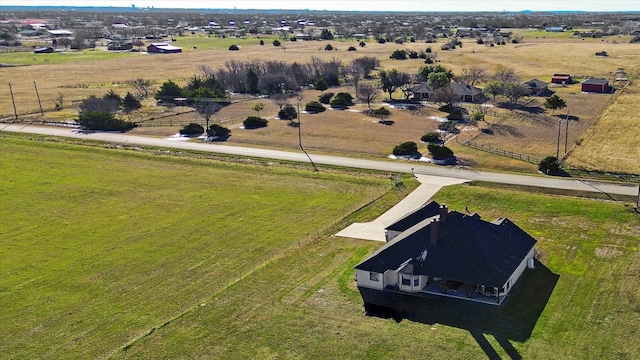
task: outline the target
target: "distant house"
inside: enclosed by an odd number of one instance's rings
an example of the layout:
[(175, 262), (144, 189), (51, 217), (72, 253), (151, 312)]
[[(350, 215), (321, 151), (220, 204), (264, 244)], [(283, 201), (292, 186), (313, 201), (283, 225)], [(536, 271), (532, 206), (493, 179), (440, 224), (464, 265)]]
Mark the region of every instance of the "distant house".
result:
[(52, 53), (54, 52), (54, 48), (52, 47), (42, 47), (34, 50), (34, 54)]
[(147, 52), (150, 53), (164, 53), (162, 54), (171, 53), (180, 53), (182, 52), (182, 48), (171, 45), (167, 43), (163, 42), (164, 43), (153, 43), (148, 46), (147, 47)]
[(573, 83), (573, 79), (571, 75), (570, 74), (556, 73), (557, 74), (553, 74), (551, 81), (552, 83), (559, 84), (569, 84)]
[(544, 31), (549, 32), (563, 32), (564, 30), (564, 28), (562, 27), (548, 27), (544, 29), (546, 30)]
[(478, 88), (463, 82), (455, 82), (450, 85), (454, 92), (460, 96), (460, 101), (465, 102), (479, 103), (484, 101), (485, 97), (481, 89)]
[[(420, 216), (413, 213), (406, 216), (402, 226), (405, 230), (397, 234), (375, 253), (356, 265), (356, 282), (365, 304), (388, 306), (383, 298), (392, 293), (419, 296), (433, 296), (455, 298), (495, 305), (502, 303), (526, 269), (534, 267), (535, 246), (536, 240), (508, 219), (502, 218), (492, 222), (485, 221), (477, 214), (465, 214), (455, 211), (449, 212), (448, 207), (432, 202), (415, 211), (421, 212)], [(438, 208), (437, 214), (432, 216), (434, 207)]]
[(429, 100), (433, 91), (429, 86), (427, 82), (421, 82), (420, 84), (416, 84), (412, 90), (414, 100)]
[(73, 33), (71, 31), (59, 29), (60, 30), (47, 30), (49, 34), (53, 37), (68, 37), (73, 36)]
[(586, 92), (608, 93), (611, 89), (608, 80), (603, 78), (588, 78), (581, 83), (581, 91)]
[(132, 42), (119, 42), (115, 41), (117, 42), (112, 42), (107, 45), (107, 49), (111, 51), (125, 51), (132, 50), (133, 46)]
[(522, 83), (525, 85), (529, 87), (531, 96), (532, 95), (539, 96), (545, 94), (548, 90), (548, 83), (545, 82), (535, 78)]

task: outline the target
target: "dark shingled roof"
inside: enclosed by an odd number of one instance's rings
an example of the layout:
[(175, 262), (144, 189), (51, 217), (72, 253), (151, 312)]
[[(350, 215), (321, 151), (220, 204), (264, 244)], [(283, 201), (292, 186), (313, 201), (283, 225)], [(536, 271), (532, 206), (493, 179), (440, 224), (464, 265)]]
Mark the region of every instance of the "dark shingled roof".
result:
[[(428, 219), (401, 234), (383, 247), (375, 254), (369, 257), (355, 267), (358, 269), (382, 273), (388, 270), (396, 270), (403, 264), (412, 265), (413, 269), (407, 266), (402, 270), (403, 274), (411, 270), (413, 274), (437, 277), (468, 283), (499, 287), (503, 286), (518, 266), (536, 243), (535, 239), (506, 218), (493, 222), (484, 221), (477, 214), (467, 215), (454, 211), (447, 214), (446, 222), (439, 222), (439, 234), (437, 244), (431, 244), (430, 227), (435, 225)], [(419, 260), (425, 250), (427, 251), (424, 261)]]
[(548, 83), (545, 82), (535, 78), (528, 81), (523, 83), (523, 84), (528, 86), (532, 88), (543, 88), (548, 86)]
[(406, 230), (423, 220), (434, 216), (439, 215), (439, 209), (440, 205), (434, 201), (430, 201), (419, 208), (413, 212), (406, 215), (394, 223), (384, 229), (398, 231), (402, 232)]
[(462, 96), (467, 95), (469, 95), (474, 96), (482, 93), (482, 90), (478, 88), (468, 84), (461, 82), (452, 82), (451, 87), (455, 93)]
[(585, 84), (602, 85), (609, 84), (609, 82), (607, 79), (601, 78), (589, 78), (585, 80), (584, 79), (583, 84)]

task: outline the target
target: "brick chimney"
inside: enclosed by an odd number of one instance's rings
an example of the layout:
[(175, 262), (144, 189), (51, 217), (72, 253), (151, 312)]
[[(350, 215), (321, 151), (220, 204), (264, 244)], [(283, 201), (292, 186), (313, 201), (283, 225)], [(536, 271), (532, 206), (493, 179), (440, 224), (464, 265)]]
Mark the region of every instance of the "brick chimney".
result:
[(432, 219), (431, 223), (429, 224), (430, 232), (430, 244), (435, 245), (437, 245), (439, 233), (440, 221), (437, 219)]
[(445, 223), (447, 219), (448, 213), (448, 207), (446, 204), (442, 204), (439, 208), (440, 212), (440, 221), (443, 223)]

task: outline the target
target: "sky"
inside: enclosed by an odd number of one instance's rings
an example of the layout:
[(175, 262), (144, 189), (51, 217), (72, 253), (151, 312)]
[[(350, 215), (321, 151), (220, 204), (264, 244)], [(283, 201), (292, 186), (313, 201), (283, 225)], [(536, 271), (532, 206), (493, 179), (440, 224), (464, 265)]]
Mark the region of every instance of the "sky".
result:
[(99, 6), (132, 7), (143, 8), (147, 7), (164, 8), (245, 9), (284, 9), (335, 10), (414, 11), (520, 11), (524, 10), (539, 11), (564, 10), (595, 11), (640, 11), (640, 0), (352, 0), (348, 1), (342, 0), (211, 0), (207, 1), (189, 0), (91, 0), (0, 0), (0, 6), (71, 6)]

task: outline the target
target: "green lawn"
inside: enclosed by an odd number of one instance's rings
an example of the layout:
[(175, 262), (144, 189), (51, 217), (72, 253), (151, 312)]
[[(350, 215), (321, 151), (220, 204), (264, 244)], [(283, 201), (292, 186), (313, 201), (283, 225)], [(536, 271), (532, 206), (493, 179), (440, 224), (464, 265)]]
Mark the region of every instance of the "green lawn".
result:
[(4, 135), (0, 142), (0, 298), (3, 310), (0, 316), (0, 353), (9, 358), (92, 358), (104, 356), (143, 334), (202, 302), (262, 265), (317, 237), (321, 231), (386, 191), (388, 180), (294, 170), (276, 166), (262, 166), (215, 162), (186, 157), (176, 157), (33, 140)]
[[(490, 220), (505, 215), (537, 238), (542, 262), (534, 273), (528, 271), (507, 306), (495, 316), (470, 317), (465, 308), (440, 301), (423, 308), (424, 319), (400, 320), (366, 316), (353, 280), (353, 266), (382, 245), (376, 242), (330, 237), (344, 222), (371, 218), (397, 200), (384, 177), (345, 175), (325, 171), (314, 173), (276, 165), (220, 162), (192, 157), (169, 157), (164, 155), (57, 143), (6, 134), (0, 140), (0, 302), (4, 308), (0, 320), (0, 351), (6, 358), (112, 358), (329, 359), (484, 358), (488, 356), (520, 356), (526, 359), (640, 358), (640, 348), (635, 345), (640, 327), (640, 254), (640, 218), (626, 203), (535, 193), (510, 188), (469, 184), (445, 188), (435, 198), (457, 211), (471, 210)], [(530, 311), (539, 289), (539, 273), (546, 273), (555, 287), (538, 311)]]

